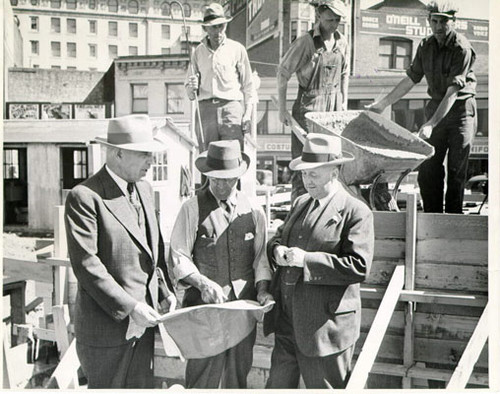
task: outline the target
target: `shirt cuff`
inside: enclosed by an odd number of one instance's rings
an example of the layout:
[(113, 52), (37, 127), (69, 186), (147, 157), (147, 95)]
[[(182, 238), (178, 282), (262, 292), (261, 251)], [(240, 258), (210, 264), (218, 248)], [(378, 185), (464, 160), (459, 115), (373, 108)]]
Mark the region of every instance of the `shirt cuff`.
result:
[(456, 85), (460, 87), (461, 88), (465, 87), (466, 83), (466, 78), (462, 75), (458, 75), (453, 77), (452, 77), (448, 84), (448, 86)]
[(413, 81), (413, 83), (417, 84), (422, 80), (423, 76), (424, 75), (420, 75), (412, 71), (411, 69), (407, 69), (406, 72), (407, 76)]

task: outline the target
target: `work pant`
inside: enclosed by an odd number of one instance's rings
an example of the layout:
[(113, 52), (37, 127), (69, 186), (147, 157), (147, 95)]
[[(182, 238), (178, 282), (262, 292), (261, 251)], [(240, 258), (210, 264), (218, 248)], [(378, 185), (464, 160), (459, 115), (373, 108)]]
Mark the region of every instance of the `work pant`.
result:
[[(291, 203), (293, 203), (296, 198), (303, 194), (307, 193), (303, 183), (301, 171), (292, 171), (291, 180), (292, 187), (291, 196)], [(292, 115), (294, 118), (305, 131), (308, 131), (307, 124), (304, 111), (300, 107), (300, 101), (295, 101), (292, 111)], [(291, 137), (291, 148), (292, 160), (302, 155), (303, 145), (292, 130)]]
[(130, 341), (124, 345), (111, 347), (99, 347), (84, 345), (77, 340), (76, 344), (76, 348), (79, 360), (84, 373), (87, 378), (89, 389), (108, 389), (131, 388), (141, 389), (154, 388), (154, 328), (148, 328), (139, 340), (134, 341)]
[(188, 359), (186, 369), (186, 388), (193, 388), (214, 389), (221, 388), (243, 389), (247, 388), (247, 377), (250, 371), (253, 360), (253, 348), (256, 337), (256, 328), (250, 334), (237, 345), (215, 356), (202, 359)]
[(244, 109), (241, 101), (231, 101), (219, 99), (209, 99), (199, 101), (199, 107), (203, 133), (203, 142), (200, 136), (201, 135), (198, 121), (196, 121), (196, 126), (198, 141), (201, 153), (207, 149), (210, 142), (222, 140), (238, 140), (242, 151), (243, 151), (244, 136), (242, 130), (241, 123), (244, 112)]
[[(474, 98), (469, 98), (465, 100), (457, 100), (443, 120), (434, 128), (428, 141), (435, 149), (434, 156), (422, 163), (419, 169), (418, 180), (425, 212), (443, 213), (444, 182), (445, 172), (443, 163), (447, 153), (447, 186), (445, 200), (445, 213), (462, 213), (464, 188), (467, 174), (468, 160), (473, 139), (477, 129), (476, 112), (476, 103)], [(431, 117), (439, 102), (431, 102), (426, 109), (427, 118)]]

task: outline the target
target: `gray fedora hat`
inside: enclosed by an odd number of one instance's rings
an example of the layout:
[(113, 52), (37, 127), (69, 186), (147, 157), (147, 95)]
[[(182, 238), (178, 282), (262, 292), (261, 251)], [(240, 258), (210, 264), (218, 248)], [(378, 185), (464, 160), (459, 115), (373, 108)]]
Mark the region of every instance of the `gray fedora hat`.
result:
[(227, 23), (233, 19), (230, 17), (226, 17), (224, 11), (223, 7), (218, 3), (210, 3), (205, 10), (204, 14), (204, 18), (201, 26), (209, 26)]
[(354, 160), (354, 156), (347, 152), (342, 151), (341, 146), (341, 139), (332, 135), (321, 134), (317, 133), (309, 133), (306, 138), (306, 139), (301, 157), (298, 157), (290, 162), (289, 166), (291, 170), (295, 171), (306, 170), (328, 165), (339, 165)]
[(236, 140), (224, 140), (211, 142), (208, 147), (208, 150), (200, 154), (200, 156), (196, 159), (195, 164), (198, 170), (205, 175), (209, 177), (226, 179), (229, 178), (237, 178), (241, 176), (247, 171), (250, 161), (249, 156), (240, 151), (240, 143)]
[(150, 118), (146, 115), (128, 115), (126, 116), (110, 119), (108, 125), (107, 135), (95, 137), (95, 141), (102, 144), (127, 150), (147, 152), (159, 152), (167, 149), (166, 144), (155, 137), (157, 130), (152, 124)]

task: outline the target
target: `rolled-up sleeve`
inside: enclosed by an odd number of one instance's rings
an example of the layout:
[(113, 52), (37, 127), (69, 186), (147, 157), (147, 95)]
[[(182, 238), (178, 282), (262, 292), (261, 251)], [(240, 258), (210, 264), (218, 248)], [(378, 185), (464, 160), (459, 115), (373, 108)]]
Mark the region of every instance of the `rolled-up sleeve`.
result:
[(458, 47), (453, 54), (452, 65), (450, 72), (447, 78), (447, 86), (457, 85), (461, 88), (465, 87), (467, 75), (469, 72), (475, 59), (475, 55), (474, 50), (470, 47), (466, 48)]
[(407, 76), (416, 84), (420, 82), (424, 76), (424, 72), (422, 54), (422, 43), (420, 43), (417, 49), (416, 54), (410, 66), (406, 71)]
[(254, 218), (256, 229), (254, 244), (254, 250), (255, 256), (253, 265), (255, 276), (255, 283), (256, 283), (262, 280), (271, 280), (272, 275), (272, 271), (266, 255), (267, 234), (265, 214), (261, 208), (255, 209), (254, 207), (252, 214)]
[(200, 273), (192, 258), (192, 252), (194, 245), (198, 221), (196, 209), (189, 209), (190, 205), (190, 200), (182, 206), (175, 223), (171, 234), (170, 247), (168, 263), (172, 281), (174, 286), (178, 286), (180, 281), (184, 278), (195, 273)]
[(312, 53), (308, 49), (307, 41), (311, 39), (310, 35), (306, 34), (296, 39), (292, 44), (287, 52), (284, 56), (278, 68), (278, 72), (283, 75), (286, 79), (290, 79), (295, 72), (303, 67), (310, 61)]
[(244, 96), (244, 100), (245, 104), (254, 104), (258, 102), (258, 97), (253, 78), (251, 66), (248, 57), (248, 55), (245, 48), (243, 46), (241, 49), (241, 55), (237, 65), (240, 77), (240, 82), (242, 87), (242, 91)]

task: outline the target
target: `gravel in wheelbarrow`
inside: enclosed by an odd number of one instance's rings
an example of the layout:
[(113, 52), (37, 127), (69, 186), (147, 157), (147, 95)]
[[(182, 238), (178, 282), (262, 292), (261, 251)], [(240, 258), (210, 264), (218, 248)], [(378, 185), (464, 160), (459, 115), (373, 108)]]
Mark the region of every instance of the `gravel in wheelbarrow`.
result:
[(340, 112), (311, 112), (306, 114), (310, 132), (338, 135), (342, 140), (342, 149), (355, 155), (355, 160), (344, 164), (342, 171), (343, 180), (348, 185), (371, 184), (378, 175), (382, 174), (379, 181), (386, 182), (392, 182), (398, 179), (402, 173), (413, 170), (425, 160), (434, 154), (434, 148), (416, 135), (381, 115), (368, 111), (344, 111)]

